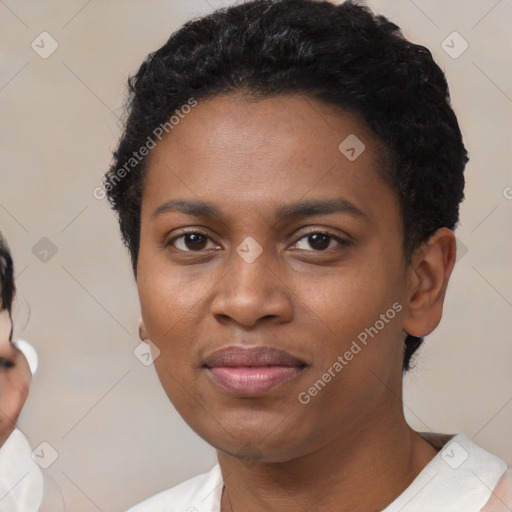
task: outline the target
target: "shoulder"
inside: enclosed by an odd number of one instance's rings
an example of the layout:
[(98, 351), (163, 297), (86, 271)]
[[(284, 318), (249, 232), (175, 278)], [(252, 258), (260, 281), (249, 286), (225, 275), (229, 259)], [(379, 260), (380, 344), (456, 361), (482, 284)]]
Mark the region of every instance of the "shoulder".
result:
[(199, 512), (212, 510), (212, 506), (220, 499), (222, 476), (218, 463), (208, 472), (197, 476), (183, 482), (169, 489), (159, 493), (131, 508), (127, 512), (178, 512), (188, 511)]
[(490, 498), (482, 510), (482, 512), (509, 512), (512, 508), (512, 468), (508, 468), (503, 475), (494, 489)]
[(428, 511), (501, 512), (511, 512), (512, 508), (483, 508), (495, 495), (500, 481), (507, 471), (507, 464), (500, 458), (477, 445), (464, 434), (431, 434), (419, 433), (439, 450), (436, 456), (427, 464), (416, 478), (410, 485), (384, 512), (398, 512), (402, 510)]

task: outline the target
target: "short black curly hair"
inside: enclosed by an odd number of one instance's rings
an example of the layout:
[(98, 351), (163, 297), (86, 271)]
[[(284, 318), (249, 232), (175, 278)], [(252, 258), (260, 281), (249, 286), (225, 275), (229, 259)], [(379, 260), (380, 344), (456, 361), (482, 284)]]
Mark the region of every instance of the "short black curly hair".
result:
[[(146, 146), (156, 128), (167, 123), (176, 110), (189, 102), (234, 92), (258, 98), (299, 93), (358, 114), (383, 144), (387, 156), (382, 175), (398, 195), (403, 222), (404, 250), (408, 262), (413, 251), (441, 227), (455, 228), (459, 214), (459, 204), (464, 198), (464, 169), (468, 159), (456, 117), (451, 107), (448, 86), (444, 75), (427, 48), (410, 42), (404, 38), (398, 26), (382, 16), (375, 16), (369, 8), (352, 0), (339, 4), (318, 0), (256, 0), (217, 10), (206, 16), (190, 20), (171, 36), (161, 48), (147, 56), (137, 73), (128, 80), (129, 94), (124, 132), (114, 153), (113, 164), (105, 175), (104, 186), (111, 204), (118, 216), (124, 243), (128, 246), (135, 276), (139, 246), (141, 201), (146, 157), (139, 157), (138, 150)], [(423, 340), (408, 334), (405, 342), (403, 372), (409, 370), (411, 358)]]

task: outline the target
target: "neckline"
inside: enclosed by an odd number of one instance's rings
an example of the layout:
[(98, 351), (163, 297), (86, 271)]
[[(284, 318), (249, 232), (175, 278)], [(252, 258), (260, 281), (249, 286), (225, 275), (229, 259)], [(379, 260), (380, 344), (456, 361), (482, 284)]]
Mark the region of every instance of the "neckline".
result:
[(491, 495), (495, 486), (507, 468), (507, 464), (500, 458), (478, 446), (464, 434), (449, 434), (423, 433), (418, 432), (422, 437), (439, 450), (435, 457), (428, 463), (411, 483), (398, 497), (381, 512), (398, 512), (411, 509), (415, 512), (430, 512), (434, 510), (441, 510), (445, 512), (479, 512)]
[[(479, 512), (488, 500), (495, 486), (507, 468), (507, 464), (498, 457), (478, 446), (464, 434), (443, 434), (424, 432), (417, 433), (439, 451), (425, 466), (404, 491), (381, 512), (402, 512), (412, 505), (414, 512), (430, 512), (435, 509), (445, 512)], [(215, 476), (218, 483), (209, 512), (221, 512), (221, 499), (224, 486), (220, 464), (211, 469), (217, 472)]]

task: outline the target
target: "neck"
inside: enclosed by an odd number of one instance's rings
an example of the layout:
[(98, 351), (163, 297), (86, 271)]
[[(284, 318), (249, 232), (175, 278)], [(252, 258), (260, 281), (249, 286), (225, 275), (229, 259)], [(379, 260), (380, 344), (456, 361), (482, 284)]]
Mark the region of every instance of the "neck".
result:
[(284, 462), (259, 462), (253, 465), (218, 450), (218, 458), (225, 484), (221, 506), (221, 512), (258, 512), (262, 510), (284, 512), (302, 510), (349, 512), (362, 512), (382, 510), (404, 491), (438, 451), (409, 427), (406, 422), (400, 406), (399, 415), (381, 411), (381, 415), (374, 418), (374, 422), (364, 422), (371, 427), (351, 428), (351, 432), (344, 432), (312, 453)]

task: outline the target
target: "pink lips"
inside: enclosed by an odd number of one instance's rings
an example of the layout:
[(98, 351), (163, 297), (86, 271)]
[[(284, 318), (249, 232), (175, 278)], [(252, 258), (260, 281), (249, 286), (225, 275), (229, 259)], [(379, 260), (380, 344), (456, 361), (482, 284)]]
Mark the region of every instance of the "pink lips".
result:
[(306, 365), (301, 361), (284, 351), (269, 347), (242, 348), (233, 346), (217, 351), (205, 359), (205, 366), (214, 382), (226, 390), (236, 395), (253, 396), (264, 394), (279, 385), (291, 379), (300, 373)]

